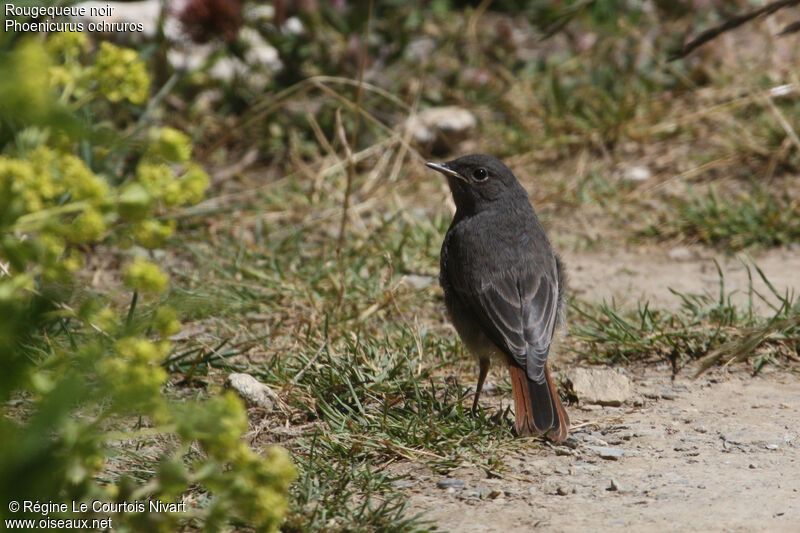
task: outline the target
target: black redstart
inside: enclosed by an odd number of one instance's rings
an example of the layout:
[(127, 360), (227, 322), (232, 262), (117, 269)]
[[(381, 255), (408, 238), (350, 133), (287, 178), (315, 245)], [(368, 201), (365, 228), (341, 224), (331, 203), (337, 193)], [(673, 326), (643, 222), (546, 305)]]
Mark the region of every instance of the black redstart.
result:
[(551, 380), (547, 360), (556, 327), (563, 322), (565, 283), (563, 266), (551, 247), (549, 240), (531, 205), (526, 192), (510, 170), (500, 161), (490, 156), (474, 154), (465, 156), (443, 164), (431, 163), (426, 164), (446, 176), (456, 205), (456, 213), (443, 241), (440, 262), (440, 282), (451, 319), (463, 343), (479, 359), (480, 370), (473, 408), (477, 408), (479, 396), (492, 358), (497, 356), (509, 366), (515, 409), (515, 424), (518, 435), (544, 434), (553, 441), (564, 441), (568, 435), (569, 420)]

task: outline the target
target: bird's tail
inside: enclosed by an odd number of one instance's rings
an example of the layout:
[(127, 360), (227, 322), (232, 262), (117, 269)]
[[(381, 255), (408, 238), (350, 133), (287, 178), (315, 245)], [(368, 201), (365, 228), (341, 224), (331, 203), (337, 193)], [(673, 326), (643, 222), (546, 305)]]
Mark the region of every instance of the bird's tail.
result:
[(526, 371), (517, 365), (509, 365), (515, 408), (515, 426), (518, 435), (545, 434), (548, 439), (557, 442), (562, 442), (567, 438), (569, 427), (569, 418), (559, 398), (550, 376), (549, 369), (545, 367), (545, 380), (541, 383), (537, 383), (527, 377)]

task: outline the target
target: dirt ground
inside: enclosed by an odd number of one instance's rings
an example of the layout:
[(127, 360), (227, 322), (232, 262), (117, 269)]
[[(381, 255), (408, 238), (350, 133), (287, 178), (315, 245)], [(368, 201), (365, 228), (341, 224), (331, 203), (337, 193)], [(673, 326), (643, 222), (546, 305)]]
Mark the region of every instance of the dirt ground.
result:
[[(569, 289), (575, 297), (594, 302), (613, 299), (624, 306), (635, 306), (637, 302), (647, 300), (660, 307), (674, 308), (680, 305), (680, 298), (669, 289), (684, 293), (719, 293), (719, 275), (713, 260), (718, 262), (723, 272), (726, 292), (737, 291), (733, 300), (740, 304), (746, 303), (748, 280), (746, 265), (750, 265), (754, 289), (768, 297), (769, 291), (752, 266), (753, 260), (778, 291), (800, 291), (800, 249), (774, 248), (749, 257), (745, 252), (734, 256), (716, 253), (703, 247), (681, 246), (668, 247), (658, 246), (640, 246), (640, 247), (588, 252), (571, 252), (562, 253), (568, 268)], [(768, 312), (767, 306), (756, 299), (755, 303), (760, 312)]]
[[(574, 430), (567, 446), (532, 446), (511, 453), (503, 459), (509, 470), (499, 478), (490, 478), (482, 469), (462, 467), (444, 477), (414, 464), (396, 465), (397, 471), (410, 475), (398, 485), (410, 496), (412, 510), (423, 512), (441, 528), (453, 532), (499, 532), (536, 530), (562, 532), (612, 531), (662, 532), (667, 531), (800, 532), (800, 375), (797, 369), (768, 367), (759, 377), (752, 377), (744, 365), (717, 369), (693, 381), (690, 367), (672, 380), (668, 366), (624, 369), (633, 384), (634, 395), (622, 407), (568, 406)], [(678, 305), (679, 299), (668, 291), (669, 286), (687, 292), (718, 291), (718, 276), (709, 252), (687, 249), (678, 251), (623, 251), (564, 254), (571, 268), (571, 288), (587, 301), (613, 297), (633, 304), (640, 296), (665, 306)], [(754, 258), (779, 291), (799, 287), (800, 251), (774, 250)], [(746, 271), (735, 258), (720, 258), (729, 289), (747, 289)], [(512, 401), (491, 385), (503, 376), (493, 370), (481, 402), (485, 408), (502, 408)]]

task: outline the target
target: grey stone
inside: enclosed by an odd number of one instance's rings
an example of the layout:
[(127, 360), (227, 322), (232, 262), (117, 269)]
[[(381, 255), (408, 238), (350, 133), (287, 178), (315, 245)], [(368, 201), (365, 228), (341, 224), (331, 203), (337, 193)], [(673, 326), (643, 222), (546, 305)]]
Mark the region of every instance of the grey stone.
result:
[(249, 406), (260, 407), (269, 410), (273, 409), (278, 398), (276, 394), (266, 385), (260, 382), (248, 374), (242, 373), (232, 373), (227, 378), (225, 383), (226, 387), (234, 390)]
[(409, 131), (414, 142), (419, 145), (429, 150), (436, 151), (448, 150), (460, 142), (468, 138), (477, 125), (477, 121), (474, 115), (468, 110), (454, 106), (447, 106), (427, 109), (414, 116), (409, 117), (405, 123), (405, 128)]
[(458, 488), (464, 488), (465, 484), (462, 480), (451, 478), (445, 478), (437, 481), (437, 487), (441, 489)]
[(586, 446), (586, 448), (594, 452), (603, 459), (610, 460), (617, 460), (627, 454), (630, 455), (638, 453), (632, 450), (627, 450), (619, 448), (610, 447), (602, 446)]
[(602, 368), (573, 368), (566, 373), (572, 389), (577, 396), (580, 402), (608, 406), (620, 406), (631, 397), (632, 393), (630, 381), (627, 377), (614, 370)]
[(692, 257), (691, 251), (685, 247), (677, 247), (672, 249), (668, 252), (668, 256), (671, 260), (678, 261), (686, 261), (691, 259)]
[(652, 177), (652, 173), (650, 169), (644, 166), (632, 166), (625, 170), (622, 177), (624, 181), (632, 182), (636, 183), (643, 182), (648, 180)]
[(618, 482), (614, 479), (612, 478), (610, 481), (609, 485), (606, 490), (609, 491), (618, 491), (620, 490)]

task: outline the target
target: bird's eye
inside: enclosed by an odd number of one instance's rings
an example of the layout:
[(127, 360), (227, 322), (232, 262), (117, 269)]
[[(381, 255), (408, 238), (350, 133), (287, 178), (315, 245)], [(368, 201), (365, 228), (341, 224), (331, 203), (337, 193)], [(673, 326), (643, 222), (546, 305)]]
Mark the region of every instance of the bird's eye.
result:
[(488, 177), (488, 173), (486, 169), (484, 168), (478, 168), (473, 171), (472, 177), (477, 181), (485, 181)]

